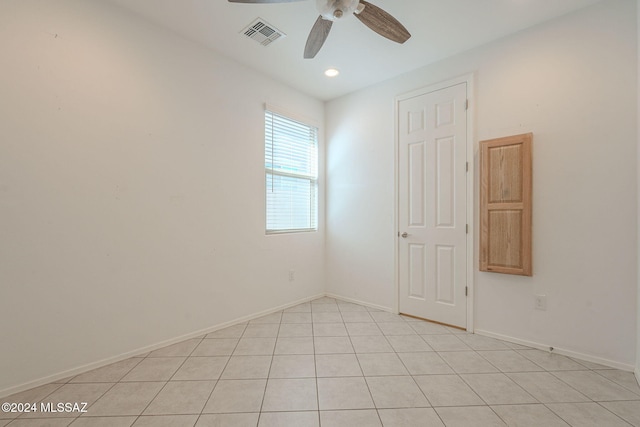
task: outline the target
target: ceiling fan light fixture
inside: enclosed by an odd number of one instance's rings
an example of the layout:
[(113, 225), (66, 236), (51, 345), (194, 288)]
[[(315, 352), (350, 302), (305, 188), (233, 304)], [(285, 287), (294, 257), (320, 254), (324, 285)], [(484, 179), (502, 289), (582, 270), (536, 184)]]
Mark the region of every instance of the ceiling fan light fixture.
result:
[(326, 70), (325, 70), (324, 74), (328, 77), (335, 77), (339, 75), (341, 73), (335, 68), (330, 68)]
[(316, 6), (323, 19), (333, 21), (337, 20), (356, 11), (359, 5), (359, 0), (316, 0)]
[[(304, 59), (313, 59), (325, 43), (334, 22), (349, 14), (355, 15), (359, 21), (378, 34), (394, 42), (401, 44), (405, 43), (411, 36), (408, 30), (395, 18), (387, 12), (366, 0), (316, 0), (316, 7), (320, 13), (313, 26), (308, 36), (303, 55)], [(256, 3), (260, 4), (283, 3), (300, 0), (227, 0), (233, 3)], [(250, 32), (256, 32), (252, 28)], [(262, 28), (257, 32), (263, 32)]]

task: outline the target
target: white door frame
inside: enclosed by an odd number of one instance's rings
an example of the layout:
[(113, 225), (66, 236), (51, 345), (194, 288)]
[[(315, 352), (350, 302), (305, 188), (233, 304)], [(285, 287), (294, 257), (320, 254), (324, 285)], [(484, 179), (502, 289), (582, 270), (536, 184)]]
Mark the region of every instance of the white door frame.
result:
[(476, 146), (474, 138), (474, 119), (475, 115), (474, 106), (474, 72), (459, 77), (431, 85), (396, 96), (394, 102), (394, 142), (395, 146), (394, 155), (394, 199), (395, 203), (394, 216), (394, 265), (395, 297), (394, 312), (399, 314), (400, 296), (399, 269), (399, 192), (399, 172), (398, 168), (399, 148), (399, 137), (398, 114), (400, 101), (463, 83), (467, 83), (467, 97), (468, 101), (467, 118), (467, 160), (469, 167), (467, 175), (467, 222), (469, 229), (466, 237), (467, 251), (467, 258), (466, 275), (468, 291), (467, 302), (467, 332), (474, 332), (474, 276), (475, 254), (474, 223), (475, 159)]

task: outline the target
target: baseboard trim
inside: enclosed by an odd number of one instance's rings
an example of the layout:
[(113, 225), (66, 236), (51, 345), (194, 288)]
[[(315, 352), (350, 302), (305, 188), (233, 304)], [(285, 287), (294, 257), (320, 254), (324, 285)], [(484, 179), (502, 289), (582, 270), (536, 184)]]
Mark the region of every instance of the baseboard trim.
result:
[(332, 298), (346, 302), (357, 304), (371, 308), (387, 312), (393, 313), (394, 312), (393, 308), (381, 306), (367, 302), (335, 294), (331, 293), (326, 293), (325, 296), (331, 298)]
[[(633, 372), (635, 366), (627, 364), (602, 358), (566, 349), (530, 341), (520, 339), (479, 329), (475, 329), (476, 334), (498, 339), (509, 342), (537, 349), (562, 355), (581, 360), (602, 365), (607, 367)], [(638, 373), (636, 371), (636, 377), (638, 377)]]
[(95, 362), (61, 372), (32, 381), (0, 390), (0, 398), (1, 398), (47, 384), (52, 383), (121, 361), (133, 357), (143, 355), (149, 352), (186, 340), (199, 337), (236, 324), (242, 323), (313, 300), (326, 295), (322, 293), (313, 296), (305, 298), (273, 308), (239, 318), (177, 337), (111, 357)]
[[(352, 303), (387, 312), (394, 313), (393, 308), (382, 306), (332, 293), (322, 293), (273, 308), (242, 317), (210, 327), (134, 350), (95, 362), (15, 386), (0, 390), (0, 398), (74, 376), (133, 357), (143, 355), (149, 352), (186, 340), (199, 337), (224, 328), (249, 321), (260, 317), (320, 298), (324, 296), (346, 302)], [(640, 385), (640, 371), (635, 366), (577, 352), (561, 348), (554, 347), (553, 352), (559, 354), (617, 369), (634, 372), (636, 379)], [(481, 335), (545, 351), (550, 351), (551, 346), (535, 342), (520, 339), (476, 328), (475, 333)]]

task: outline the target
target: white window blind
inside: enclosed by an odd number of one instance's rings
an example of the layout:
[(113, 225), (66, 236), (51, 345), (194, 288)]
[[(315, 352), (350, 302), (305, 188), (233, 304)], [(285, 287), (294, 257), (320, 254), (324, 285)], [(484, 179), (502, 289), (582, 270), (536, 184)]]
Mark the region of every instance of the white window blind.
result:
[(317, 136), (318, 130), (314, 127), (277, 114), (270, 111), (265, 111), (265, 163), (266, 185), (266, 233), (275, 233), (317, 230)]

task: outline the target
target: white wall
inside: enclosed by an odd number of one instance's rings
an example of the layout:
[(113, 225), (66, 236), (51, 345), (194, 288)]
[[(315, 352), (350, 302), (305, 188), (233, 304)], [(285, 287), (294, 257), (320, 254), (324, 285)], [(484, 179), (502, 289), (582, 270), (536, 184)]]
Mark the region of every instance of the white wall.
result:
[[(637, 199), (636, 156), (637, 47), (635, 2), (631, 0), (610, 0), (356, 93), (327, 103), (327, 292), (391, 308), (396, 298), (394, 284), (394, 96), (474, 71), (475, 75), (475, 153), (480, 140), (532, 131), (534, 135), (534, 189), (533, 236), (534, 276), (530, 278), (477, 272), (477, 227), (474, 287), (476, 331), (555, 347), (563, 351), (631, 369), (635, 362), (636, 322)], [(534, 294), (547, 294), (548, 311), (534, 310)], [(478, 187), (476, 154), (475, 182), (476, 204)]]
[[(0, 88), (0, 353), (0, 395), (73, 369), (322, 293), (324, 284), (324, 232), (268, 237), (264, 236), (263, 105), (266, 101), (324, 123), (323, 104), (140, 20), (104, 1), (44, 0), (9, 0), (0, 2), (0, 50), (2, 57)], [(287, 270), (296, 269), (296, 282), (289, 283)]]

